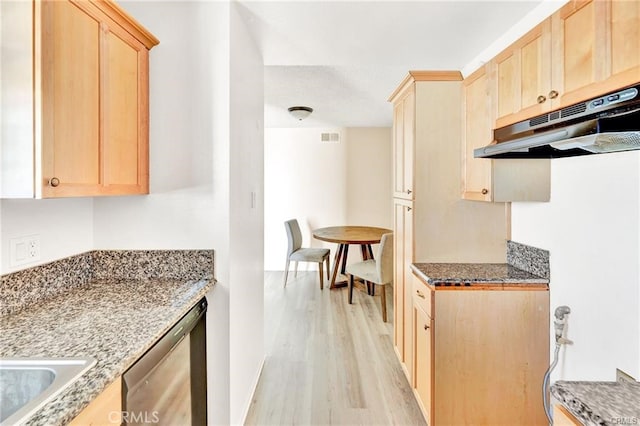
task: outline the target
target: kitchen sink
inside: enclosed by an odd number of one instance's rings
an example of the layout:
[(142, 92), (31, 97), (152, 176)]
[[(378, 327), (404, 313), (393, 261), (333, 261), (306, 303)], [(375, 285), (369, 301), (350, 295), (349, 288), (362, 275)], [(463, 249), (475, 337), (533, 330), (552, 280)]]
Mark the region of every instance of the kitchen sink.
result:
[(94, 358), (89, 357), (75, 358), (0, 358), (0, 426), (22, 424), (38, 410), (76, 380), (96, 362)]

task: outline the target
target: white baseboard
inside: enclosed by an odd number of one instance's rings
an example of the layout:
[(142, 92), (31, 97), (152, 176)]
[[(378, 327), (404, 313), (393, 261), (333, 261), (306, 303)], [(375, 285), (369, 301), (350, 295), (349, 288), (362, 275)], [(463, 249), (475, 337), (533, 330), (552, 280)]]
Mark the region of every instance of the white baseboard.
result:
[(248, 401), (247, 400), (245, 411), (244, 409), (244, 414), (242, 418), (242, 425), (246, 424), (248, 414), (251, 407), (251, 404), (254, 398), (255, 393), (265, 364), (266, 356), (265, 356), (262, 361), (253, 385), (253, 388)]

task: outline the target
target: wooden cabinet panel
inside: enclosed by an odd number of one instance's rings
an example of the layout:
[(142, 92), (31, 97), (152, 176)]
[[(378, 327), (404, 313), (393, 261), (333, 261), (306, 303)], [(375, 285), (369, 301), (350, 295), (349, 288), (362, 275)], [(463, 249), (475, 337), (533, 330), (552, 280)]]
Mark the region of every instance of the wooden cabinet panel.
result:
[(404, 209), (403, 226), (404, 224), (403, 237), (403, 255), (402, 259), (403, 267), (404, 308), (403, 313), (404, 333), (405, 337), (404, 341), (405, 367), (407, 377), (411, 377), (413, 366), (413, 360), (412, 353), (413, 343), (411, 338), (412, 334), (412, 314), (411, 310), (412, 302), (412, 273), (410, 267), (414, 260), (414, 213), (413, 203)]
[(99, 395), (77, 416), (71, 421), (70, 426), (109, 425), (121, 425), (122, 399), (122, 388), (121, 377), (119, 377)]
[[(16, 14), (23, 22), (15, 25), (30, 27), (33, 38), (32, 43), (19, 45), (32, 53), (29, 62), (21, 60), (20, 65), (29, 76), (31, 83), (30, 114), (25, 107), (20, 109), (20, 120), (7, 120), (8, 126), (16, 126), (7, 134), (18, 135), (21, 143), (32, 143), (32, 150), (4, 145), (2, 155), (31, 170), (21, 172), (20, 180), (9, 180), (14, 187), (2, 187), (2, 193), (12, 197), (58, 197), (138, 194), (148, 193), (148, 50), (159, 42), (113, 1), (57, 0), (32, 1), (30, 13), (3, 5), (2, 9)], [(3, 36), (12, 41), (25, 34), (14, 34), (3, 28)], [(2, 56), (9, 55), (10, 43), (2, 44)], [(18, 71), (17, 62), (11, 61), (11, 79)], [(2, 86), (13, 85), (12, 80), (2, 77)], [(3, 179), (10, 171), (0, 170)], [(30, 120), (30, 126), (23, 125)]]
[(561, 61), (563, 68), (562, 80), (563, 86), (563, 96), (570, 92), (588, 85), (596, 81), (596, 59), (595, 50), (596, 44), (595, 6), (595, 2), (587, 2), (580, 4), (571, 4), (560, 12), (559, 17), (561, 29), (563, 36), (563, 45)]
[(148, 181), (147, 122), (140, 117), (147, 117), (148, 84), (145, 69), (148, 60), (146, 48), (126, 33), (108, 32), (107, 37), (108, 60), (105, 73), (109, 80), (105, 87), (104, 105), (105, 179), (105, 192), (148, 193)]
[(618, 84), (625, 85), (640, 81), (640, 2), (636, 1), (612, 1), (611, 7), (611, 77), (618, 78), (622, 75), (623, 80)]
[(405, 200), (395, 199), (394, 204), (395, 213), (394, 234), (394, 347), (408, 377), (410, 377), (411, 365), (411, 326), (412, 286), (410, 265), (413, 261), (413, 202)]
[(473, 153), (474, 149), (488, 145), (492, 139), (491, 100), (486, 71), (484, 67), (465, 79), (463, 86), (463, 116), (464, 120), (463, 135), (462, 199), (485, 201), (492, 201), (492, 166), (493, 160), (487, 159), (475, 159)]
[(582, 426), (582, 423), (578, 420), (567, 410), (563, 407), (557, 404), (553, 406), (553, 422), (554, 426)]
[[(100, 81), (98, 40), (100, 33), (99, 21), (70, 2), (42, 2), (43, 26), (42, 48), (43, 56), (42, 60), (43, 132), (43, 178), (46, 182), (55, 177), (63, 184), (65, 195), (88, 192), (95, 193), (100, 182), (99, 113)], [(60, 191), (46, 183), (43, 187), (43, 196), (54, 196)]]
[(394, 197), (405, 199), (413, 199), (414, 162), (415, 142), (415, 93), (411, 90), (409, 90), (402, 95), (400, 100), (395, 103), (394, 110)]
[(586, 1), (573, 0), (552, 16), (553, 58), (552, 56), (553, 70), (552, 87), (561, 94), (553, 107), (560, 108), (640, 82), (640, 7), (637, 2), (620, 0)]
[(425, 313), (431, 318), (433, 318), (432, 304), (433, 300), (433, 291), (420, 279), (414, 274), (411, 281), (412, 285), (412, 298), (414, 305), (421, 309)]
[[(433, 419), (436, 424), (547, 424), (542, 401), (542, 380), (548, 364), (549, 352), (549, 293), (544, 290), (442, 290), (435, 292), (433, 328), (434, 360)], [(499, 410), (495, 410), (495, 401), (502, 401)]]
[(416, 395), (416, 398), (428, 424), (432, 425), (432, 419), (431, 415), (432, 411), (431, 405), (433, 400), (432, 396), (433, 376), (432, 349), (432, 329), (433, 323), (430, 317), (416, 304), (413, 305), (413, 323), (414, 329), (413, 333), (415, 366), (412, 386)]
[(404, 161), (404, 102), (398, 102), (394, 107), (393, 136), (393, 173), (394, 197), (399, 198), (404, 197), (404, 169), (403, 165)]
[(551, 83), (550, 54), (550, 21), (548, 18), (507, 49), (495, 57), (489, 66), (495, 75), (492, 89), (496, 95), (495, 106), (496, 110), (495, 127), (501, 127), (521, 120), (529, 116), (537, 115), (549, 109), (551, 104), (547, 101)]
[(603, 56), (605, 16), (601, 15), (605, 6), (604, 2), (582, 1), (583, 2), (572, 1), (552, 16), (552, 36), (554, 41), (553, 60), (553, 74), (552, 83), (553, 89), (559, 93), (558, 102), (554, 102), (554, 108), (563, 107), (585, 99), (592, 95), (597, 95), (590, 90), (591, 85), (604, 77), (600, 66), (607, 59)]

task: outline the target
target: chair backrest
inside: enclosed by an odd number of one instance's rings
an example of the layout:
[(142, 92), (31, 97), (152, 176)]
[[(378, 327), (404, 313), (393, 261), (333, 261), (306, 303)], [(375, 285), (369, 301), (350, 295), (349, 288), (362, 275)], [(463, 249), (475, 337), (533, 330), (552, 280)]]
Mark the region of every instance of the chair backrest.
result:
[(381, 283), (390, 283), (393, 279), (393, 233), (388, 233), (383, 235), (382, 235), (377, 255), (376, 266), (377, 271), (376, 271)]
[(285, 228), (287, 233), (288, 241), (288, 245), (287, 256), (291, 255), (292, 253), (301, 248), (302, 242), (302, 236), (298, 222), (296, 219), (292, 219), (285, 222)]

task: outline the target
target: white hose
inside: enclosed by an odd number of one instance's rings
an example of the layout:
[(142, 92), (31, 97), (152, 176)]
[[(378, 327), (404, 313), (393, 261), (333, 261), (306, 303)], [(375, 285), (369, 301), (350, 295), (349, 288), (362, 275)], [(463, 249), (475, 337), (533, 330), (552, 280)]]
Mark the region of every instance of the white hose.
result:
[(545, 412), (549, 422), (549, 425), (553, 426), (553, 420), (550, 408), (547, 394), (548, 394), (547, 390), (551, 373), (556, 366), (558, 362), (558, 356), (561, 344), (556, 341), (556, 345), (554, 353), (554, 358), (552, 363), (547, 370), (544, 377), (543, 386), (543, 400)]

